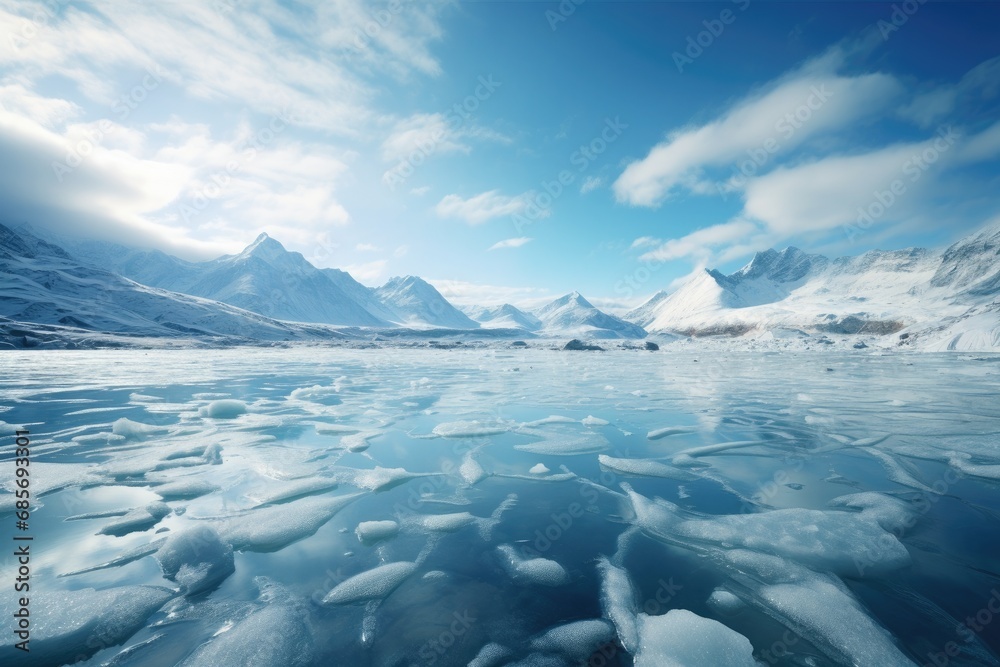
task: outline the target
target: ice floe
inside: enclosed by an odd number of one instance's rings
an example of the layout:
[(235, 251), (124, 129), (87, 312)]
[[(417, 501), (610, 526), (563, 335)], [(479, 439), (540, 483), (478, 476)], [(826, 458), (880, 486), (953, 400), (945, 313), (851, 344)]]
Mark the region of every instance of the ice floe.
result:
[(396, 536), (399, 531), (399, 525), (396, 521), (388, 520), (380, 521), (367, 521), (359, 523), (355, 531), (358, 540), (363, 544), (370, 546), (389, 539)]
[(541, 652), (562, 654), (578, 663), (585, 663), (597, 649), (609, 643), (615, 637), (615, 631), (611, 623), (602, 619), (592, 619), (573, 622), (557, 626), (532, 639), (529, 645), (532, 650)]
[(496, 549), (502, 565), (507, 573), (515, 583), (526, 585), (537, 585), (553, 587), (569, 584), (569, 575), (563, 566), (555, 561), (539, 557), (522, 557), (512, 545), (500, 545)]
[(188, 595), (194, 595), (210, 590), (219, 584), (235, 571), (233, 548), (223, 541), (211, 526), (203, 525), (190, 528), (181, 532), (170, 535), (156, 553), (155, 557), (163, 571), (164, 577), (179, 584), (182, 592)]
[(242, 401), (234, 399), (221, 399), (210, 402), (207, 406), (200, 408), (199, 412), (201, 416), (216, 419), (234, 419), (247, 413), (248, 409), (247, 405)]
[(639, 644), (637, 618), (639, 612), (635, 590), (628, 572), (622, 568), (612, 565), (607, 558), (601, 557), (598, 562), (598, 570), (601, 575), (601, 601), (603, 614), (613, 623), (622, 646), (633, 655), (637, 652)]
[[(103, 647), (119, 645), (145, 626), (147, 619), (173, 597), (174, 593), (164, 588), (148, 586), (127, 586), (102, 590), (87, 588), (70, 591), (32, 591), (30, 597), (30, 665), (60, 665), (91, 656)], [(3, 614), (6, 619), (13, 618), (15, 595), (4, 596)], [(13, 642), (8, 640), (0, 656), (5, 656), (4, 664), (15, 664)]]
[(639, 638), (639, 648), (635, 655), (634, 667), (705, 667), (709, 666), (742, 667), (759, 667), (753, 656), (753, 647), (747, 638), (717, 621), (704, 618), (684, 609), (672, 609), (662, 616), (649, 616), (643, 613), (638, 616)]
[(363, 494), (351, 494), (327, 498), (309, 498), (279, 505), (273, 505), (247, 511), (239, 515), (218, 520), (218, 530), (221, 537), (238, 551), (273, 552), (313, 534), (326, 523), (340, 510)]
[(334, 587), (322, 600), (322, 605), (336, 605), (351, 604), (381, 599), (387, 596), (405, 580), (415, 572), (418, 567), (416, 562), (395, 562), (386, 564), (353, 576)]

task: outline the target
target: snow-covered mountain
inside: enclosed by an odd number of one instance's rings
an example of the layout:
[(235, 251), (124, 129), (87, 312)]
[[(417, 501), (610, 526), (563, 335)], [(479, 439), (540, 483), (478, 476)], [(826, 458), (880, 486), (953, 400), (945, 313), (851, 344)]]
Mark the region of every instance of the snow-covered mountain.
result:
[(254, 242), (238, 255), (222, 257), (206, 264), (196, 281), (181, 290), (186, 293), (218, 300), (268, 316), (283, 320), (351, 326), (388, 326), (387, 322), (374, 316), (348, 296), (321, 271), (308, 262), (300, 253), (287, 251), (280, 243), (262, 233)]
[(288, 340), (338, 336), (334, 330), (314, 330), (278, 321), (222, 303), (142, 285), (104, 269), (81, 262), (61, 248), (25, 232), (17, 233), (0, 224), (0, 328), (8, 336), (21, 329), (18, 323), (46, 326), (51, 330), (63, 327), (98, 332), (120, 333), (132, 336), (226, 338), (261, 340)]
[(435, 327), (455, 329), (479, 329), (479, 324), (467, 316), (451, 304), (430, 284), (416, 276), (393, 277), (383, 285), (375, 289), (374, 293), (378, 300), (398, 316), (400, 323), (412, 327)]
[(106, 242), (43, 234), (76, 257), (91, 264), (104, 267), (139, 283), (223, 302), (276, 319), (343, 326), (391, 326), (389, 319), (348, 295), (341, 286), (355, 281), (347, 274), (332, 276), (314, 267), (300, 253), (287, 251), (280, 242), (263, 233), (241, 253), (203, 262), (188, 262), (155, 250), (141, 250)]
[(670, 296), (670, 293), (664, 290), (660, 290), (647, 300), (640, 305), (624, 314), (622, 318), (626, 321), (634, 323), (645, 328), (655, 320), (656, 316), (656, 310), (663, 301)]
[(348, 272), (339, 269), (329, 268), (321, 270), (330, 281), (355, 302), (372, 315), (380, 320), (393, 324), (402, 323), (403, 318), (379, 300), (375, 293), (375, 289), (364, 285), (355, 280)]
[(613, 338), (642, 338), (646, 336), (646, 332), (642, 327), (605, 313), (596, 308), (577, 292), (572, 292), (549, 303), (533, 313), (542, 323), (542, 332), (551, 335), (606, 339)]
[(487, 328), (505, 328), (522, 329), (533, 332), (542, 328), (542, 323), (538, 318), (517, 308), (510, 304), (503, 304), (498, 306), (488, 307), (473, 306), (464, 309), (467, 315)]
[(714, 270), (701, 271), (671, 295), (660, 292), (625, 317), (653, 332), (676, 332), (695, 336), (760, 334), (786, 328), (829, 333), (882, 335), (899, 332), (943, 337), (948, 330), (949, 343), (961, 348), (960, 338), (967, 333), (978, 341), (993, 340), (992, 346), (1000, 346), (1000, 321), (988, 326), (1000, 288), (1000, 225), (990, 226), (960, 241), (943, 252), (915, 248), (896, 251), (872, 251), (857, 257), (830, 259), (791, 248), (778, 252), (771, 249), (757, 254), (747, 266), (728, 276)]

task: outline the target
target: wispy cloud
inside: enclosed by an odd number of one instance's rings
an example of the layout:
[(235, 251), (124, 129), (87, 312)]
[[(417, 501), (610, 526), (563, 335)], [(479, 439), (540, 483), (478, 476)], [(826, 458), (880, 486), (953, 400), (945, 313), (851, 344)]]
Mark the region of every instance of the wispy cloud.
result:
[(841, 128), (865, 116), (880, 113), (903, 92), (903, 86), (891, 75), (876, 73), (857, 76), (840, 76), (828, 70), (837, 62), (831, 57), (810, 63), (733, 105), (717, 118), (703, 125), (675, 130), (663, 141), (654, 146), (645, 157), (629, 164), (613, 185), (616, 197), (621, 202), (639, 206), (657, 206), (679, 188), (705, 193), (712, 188), (702, 179), (705, 168), (732, 167), (737, 160), (745, 160), (749, 152), (759, 151), (763, 162), (774, 164), (774, 156), (788, 151), (814, 136)]
[(530, 237), (517, 237), (500, 241), (491, 246), (487, 251), (491, 251), (500, 249), (515, 248), (523, 246), (534, 239)]
[(521, 287), (501, 286), (456, 280), (434, 279), (426, 279), (443, 295), (454, 304), (462, 306), (493, 306), (509, 303), (520, 308), (533, 308), (552, 300), (553, 296), (546, 289), (534, 287)]
[(603, 178), (595, 176), (589, 176), (582, 182), (580, 189), (581, 194), (585, 194), (597, 189), (603, 185)]
[(520, 213), (530, 204), (531, 198), (530, 193), (511, 196), (501, 194), (499, 190), (491, 190), (466, 199), (456, 194), (447, 195), (434, 207), (438, 215), (444, 218), (456, 218), (473, 225), (481, 224), (493, 219)]

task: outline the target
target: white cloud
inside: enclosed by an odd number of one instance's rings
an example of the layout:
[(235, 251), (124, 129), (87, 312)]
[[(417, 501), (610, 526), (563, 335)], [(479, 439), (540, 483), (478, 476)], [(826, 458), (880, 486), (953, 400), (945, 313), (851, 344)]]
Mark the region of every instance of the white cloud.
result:
[[(668, 240), (657, 248), (643, 254), (639, 260), (650, 262), (654, 261), (658, 262), (674, 260), (687, 257), (705, 262), (722, 246), (734, 244), (758, 232), (757, 226), (747, 220), (737, 220), (731, 222), (715, 225), (697, 230), (681, 238)], [(650, 245), (647, 241), (644, 245)]]
[(1000, 89), (1000, 55), (979, 64), (964, 75), (959, 82), (951, 85), (936, 86), (917, 95), (912, 102), (899, 110), (900, 116), (926, 128), (950, 114), (961, 103), (966, 103), (977, 97), (987, 98), (995, 97)]
[(593, 176), (589, 176), (582, 182), (580, 190), (581, 194), (585, 194), (597, 189), (603, 184), (603, 180), (601, 177)]
[[(264, 115), (292, 109), (301, 125), (341, 134), (355, 134), (360, 122), (371, 117), (370, 105), (376, 90), (360, 73), (406, 75), (413, 71), (436, 75), (441, 69), (430, 53), (430, 44), (441, 36), (436, 3), (418, 6), (405, 5), (368, 40), (364, 28), (373, 22), (375, 9), (363, 0), (344, 0), (316, 5), (298, 4), (292, 9), (273, 2), (258, 2), (253, 10), (218, 2), (146, 3), (110, 2), (74, 3), (54, 16), (47, 8), (52, 2), (26, 0), (0, 7), (0, 33), (14, 37), (18, 47), (0, 50), (0, 66), (16, 66), (24, 78), (34, 80), (57, 74), (76, 82), (89, 98), (109, 105), (122, 94), (115, 89), (127, 72), (138, 86), (150, 70), (196, 99), (242, 103)], [(45, 17), (44, 25), (37, 26), (29, 38), (22, 37), (23, 25), (34, 17)]]
[(630, 247), (633, 249), (652, 246), (657, 244), (661, 242), (659, 240), (649, 236), (644, 236), (638, 238), (634, 240)]
[(410, 189), (410, 193), (416, 196), (422, 196), (426, 194), (430, 191), (430, 186), (421, 186), (423, 187), (418, 187)]
[(865, 116), (878, 113), (901, 93), (902, 87), (893, 77), (879, 73), (845, 77), (819, 71), (813, 63), (776, 82), (763, 92), (752, 95), (736, 103), (717, 119), (702, 126), (679, 129), (652, 148), (646, 157), (629, 164), (612, 186), (619, 201), (638, 206), (657, 206), (680, 186), (702, 194), (708, 190), (701, 178), (703, 169), (713, 167), (735, 167), (737, 162), (748, 159), (748, 151), (759, 154), (765, 166), (775, 155), (789, 151), (811, 137), (843, 127)]
[(447, 120), (446, 115), (439, 113), (418, 113), (396, 122), (391, 132), (382, 143), (381, 150), (383, 159), (388, 162), (404, 159), (416, 151), (426, 156), (435, 153), (461, 152), (468, 153), (472, 148), (461, 140), (466, 134)]
[(364, 243), (358, 243), (355, 248), (356, 251), (361, 252), (377, 252), (381, 250), (380, 248), (372, 244)]
[(359, 264), (344, 266), (343, 270), (351, 274), (352, 277), (361, 282), (375, 284), (384, 276), (388, 261), (383, 259)]
[(487, 251), (491, 251), (500, 249), (515, 248), (523, 246), (534, 239), (530, 237), (518, 237), (516, 238), (512, 238), (500, 241), (491, 246)]
[(481, 306), (493, 306), (508, 303), (520, 308), (530, 309), (551, 301), (554, 297), (545, 289), (533, 287), (516, 287), (489, 285), (457, 280), (427, 279), (443, 296), (455, 305), (464, 306), (476, 305)]
[(530, 193), (513, 196), (502, 195), (498, 190), (491, 190), (466, 199), (456, 194), (447, 195), (438, 203), (435, 209), (439, 216), (446, 218), (457, 218), (473, 225), (481, 224), (491, 219), (522, 213), (531, 202), (531, 197)]

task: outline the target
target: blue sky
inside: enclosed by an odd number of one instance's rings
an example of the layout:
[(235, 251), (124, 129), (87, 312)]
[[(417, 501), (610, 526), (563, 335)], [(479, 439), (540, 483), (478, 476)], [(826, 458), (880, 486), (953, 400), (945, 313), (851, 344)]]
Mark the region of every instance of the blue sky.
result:
[(238, 251), (264, 230), (319, 266), (345, 267), (366, 284), (377, 285), (392, 275), (421, 274), (456, 302), (531, 304), (576, 289), (603, 306), (624, 308), (706, 266), (734, 270), (759, 249), (792, 245), (833, 256), (875, 249), (945, 244), (995, 218), (1000, 177), (1000, 47), (995, 40), (1000, 8), (993, 3), (729, 2), (487, 2), (375, 3), (347, 0), (310, 4), (240, 0), (151, 3), (0, 0), (0, 193), (6, 222), (36, 224), (200, 259)]

